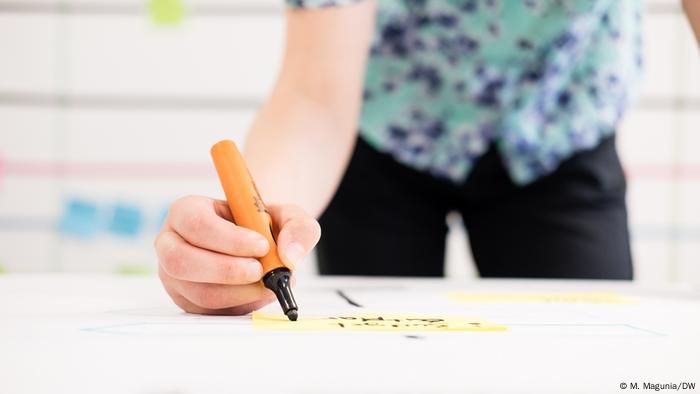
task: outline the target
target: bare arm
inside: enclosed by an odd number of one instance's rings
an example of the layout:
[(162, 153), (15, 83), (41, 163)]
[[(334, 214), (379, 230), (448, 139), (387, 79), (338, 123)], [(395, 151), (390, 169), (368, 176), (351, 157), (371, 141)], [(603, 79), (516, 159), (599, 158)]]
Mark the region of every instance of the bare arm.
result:
[(314, 216), (320, 215), (334, 193), (345, 169), (356, 137), (357, 123), (361, 101), (365, 65), (374, 25), (375, 4), (371, 0), (352, 5), (316, 10), (288, 10), (287, 15), (287, 36), (284, 60), (274, 89), (255, 119), (244, 149), (247, 161), (263, 197), (269, 202), (299, 205)]
[[(274, 90), (256, 118), (245, 148), (250, 169), (268, 205), (275, 227), (279, 229), (277, 244), (279, 255), (290, 269), (301, 262), (319, 240), (320, 228), (317, 222), (305, 209), (315, 216), (320, 214), (335, 191), (346, 165), (355, 139), (365, 63), (373, 28), (374, 3), (368, 0), (355, 5), (315, 11), (289, 11), (285, 58)], [(183, 197), (173, 203), (155, 244), (159, 262), (159, 275), (166, 291), (177, 305), (187, 312), (211, 314), (245, 314), (275, 300), (275, 294), (264, 288), (260, 280), (264, 272), (257, 258), (272, 252), (266, 240), (257, 233), (235, 225), (225, 202), (199, 196)]]
[(700, 0), (683, 0), (683, 8), (685, 12), (695, 36), (698, 43), (700, 46)]

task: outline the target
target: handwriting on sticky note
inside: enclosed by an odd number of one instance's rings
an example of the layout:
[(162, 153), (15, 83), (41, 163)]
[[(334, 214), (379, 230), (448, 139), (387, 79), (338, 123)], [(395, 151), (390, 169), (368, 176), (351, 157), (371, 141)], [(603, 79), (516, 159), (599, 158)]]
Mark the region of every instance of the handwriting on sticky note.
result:
[(620, 295), (616, 293), (606, 292), (585, 292), (563, 293), (477, 293), (453, 292), (446, 296), (453, 301), (464, 303), (541, 303), (554, 304), (558, 303), (573, 304), (628, 304), (635, 303), (635, 300)]
[(284, 316), (253, 312), (253, 325), (256, 330), (281, 331), (353, 331), (376, 332), (430, 332), (453, 331), (504, 331), (506, 327), (491, 323), (483, 319), (457, 316), (413, 316), (389, 314), (374, 314), (366, 313), (359, 315), (345, 315), (331, 316), (301, 317), (295, 322), (290, 321)]

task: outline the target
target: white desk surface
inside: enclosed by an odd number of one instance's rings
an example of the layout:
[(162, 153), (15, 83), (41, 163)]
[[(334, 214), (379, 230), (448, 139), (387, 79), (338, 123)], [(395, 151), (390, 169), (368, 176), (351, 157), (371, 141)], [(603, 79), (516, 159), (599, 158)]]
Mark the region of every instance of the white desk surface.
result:
[[(460, 283), (437, 280), (341, 278), (306, 281), (296, 288), (301, 315), (358, 312), (335, 292), (339, 289), (365, 309), (381, 312), (444, 313), (477, 316), (509, 327), (503, 332), (424, 333), (282, 333), (253, 331), (250, 316), (224, 317), (190, 315), (180, 312), (168, 299), (156, 278), (88, 275), (0, 275), (0, 393), (121, 393), (152, 394), (285, 392), (290, 393), (440, 393), (491, 392), (621, 393), (620, 383), (642, 383), (678, 384), (694, 381), (696, 389), (683, 392), (700, 392), (700, 292), (677, 289), (644, 289), (630, 283), (571, 281), (487, 280)], [(631, 304), (538, 303), (457, 303), (444, 296), (446, 292), (456, 290), (473, 293), (616, 292), (635, 301)], [(279, 305), (272, 305), (265, 310), (279, 314)]]

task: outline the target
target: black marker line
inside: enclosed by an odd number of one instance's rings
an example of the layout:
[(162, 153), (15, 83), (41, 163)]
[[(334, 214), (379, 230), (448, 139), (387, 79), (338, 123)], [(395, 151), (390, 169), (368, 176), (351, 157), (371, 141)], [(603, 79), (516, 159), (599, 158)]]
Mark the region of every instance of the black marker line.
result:
[[(353, 300), (346, 295), (342, 290), (338, 289), (336, 289), (336, 294), (342, 298), (354, 307), (363, 308), (363, 306)], [(404, 335), (405, 338), (410, 339), (425, 339), (425, 337), (424, 336), (414, 335)]]
[(362, 308), (362, 305), (361, 305), (350, 298), (341, 290), (337, 288), (336, 293), (337, 294), (351, 305), (355, 307)]

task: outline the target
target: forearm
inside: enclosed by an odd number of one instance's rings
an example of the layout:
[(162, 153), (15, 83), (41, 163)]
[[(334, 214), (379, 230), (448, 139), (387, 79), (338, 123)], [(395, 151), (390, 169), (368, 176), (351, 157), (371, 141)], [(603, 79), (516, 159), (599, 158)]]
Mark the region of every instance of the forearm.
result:
[(287, 12), (287, 38), (284, 58), (279, 77), (271, 95), (259, 113), (251, 129), (244, 151), (261, 193), (268, 202), (299, 205), (312, 215), (320, 216), (334, 194), (346, 167), (357, 133), (357, 122), (360, 109), (365, 65), (373, 32), (375, 3), (371, 1), (364, 1), (353, 5), (316, 10), (291, 10)]
[(257, 116), (245, 145), (245, 155), (260, 192), (268, 203), (281, 203), (298, 205), (317, 218), (323, 211), (335, 192), (349, 159), (356, 136), (356, 116), (351, 118), (339, 116), (323, 105), (294, 94), (279, 93), (271, 98)]
[(700, 0), (683, 0), (683, 7), (692, 29), (695, 35), (697, 43), (700, 45)]

